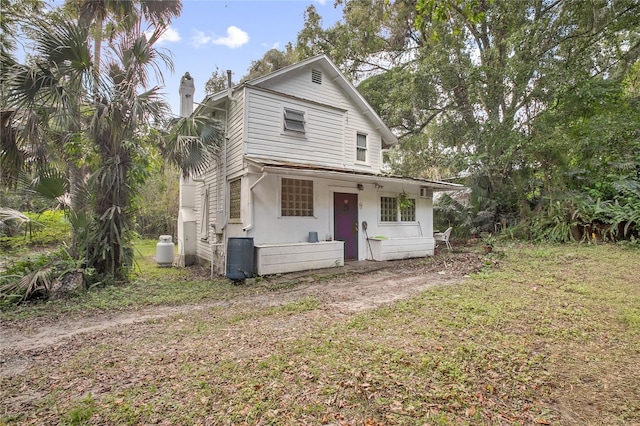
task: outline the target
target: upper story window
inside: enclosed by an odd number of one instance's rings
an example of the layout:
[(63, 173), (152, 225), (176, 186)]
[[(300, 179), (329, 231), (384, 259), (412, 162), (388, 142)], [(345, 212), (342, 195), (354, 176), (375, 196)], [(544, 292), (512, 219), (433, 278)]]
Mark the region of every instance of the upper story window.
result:
[(357, 133), (356, 160), (360, 162), (367, 162), (367, 135), (362, 133)]
[(304, 113), (305, 112), (287, 108), (284, 108), (284, 130), (297, 132), (300, 133), (305, 133), (305, 126)]
[(241, 179), (237, 179), (229, 182), (229, 218), (233, 220), (237, 220), (241, 219)]
[(282, 178), (281, 183), (281, 216), (313, 216), (314, 212), (314, 198), (313, 181), (306, 180)]

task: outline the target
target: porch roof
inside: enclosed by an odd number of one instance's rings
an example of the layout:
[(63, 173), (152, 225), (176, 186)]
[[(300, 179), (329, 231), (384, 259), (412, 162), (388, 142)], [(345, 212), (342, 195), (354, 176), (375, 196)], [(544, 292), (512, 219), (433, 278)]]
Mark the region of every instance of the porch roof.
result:
[(262, 171), (280, 174), (293, 174), (301, 176), (328, 178), (357, 183), (370, 183), (382, 185), (386, 182), (417, 185), (429, 188), (434, 191), (444, 191), (461, 190), (466, 188), (465, 186), (453, 183), (387, 174), (373, 173), (343, 168), (333, 168), (325, 166), (314, 165), (282, 161), (255, 157), (245, 156), (245, 160)]

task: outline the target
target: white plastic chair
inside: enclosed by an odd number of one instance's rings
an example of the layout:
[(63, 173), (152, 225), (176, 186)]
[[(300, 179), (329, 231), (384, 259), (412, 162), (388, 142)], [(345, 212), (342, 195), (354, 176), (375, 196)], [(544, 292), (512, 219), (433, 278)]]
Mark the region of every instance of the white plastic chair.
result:
[(436, 242), (443, 242), (445, 243), (447, 248), (451, 251), (452, 247), (449, 241), (449, 238), (452, 231), (452, 227), (447, 228), (444, 232), (438, 232), (434, 233), (434, 238)]

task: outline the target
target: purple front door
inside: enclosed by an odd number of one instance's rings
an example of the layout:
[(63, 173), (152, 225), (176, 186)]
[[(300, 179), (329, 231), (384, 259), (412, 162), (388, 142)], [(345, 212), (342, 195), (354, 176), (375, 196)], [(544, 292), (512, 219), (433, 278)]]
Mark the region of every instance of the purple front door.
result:
[(344, 256), (345, 260), (358, 260), (358, 195), (347, 193), (334, 193), (334, 218), (335, 240), (344, 241)]

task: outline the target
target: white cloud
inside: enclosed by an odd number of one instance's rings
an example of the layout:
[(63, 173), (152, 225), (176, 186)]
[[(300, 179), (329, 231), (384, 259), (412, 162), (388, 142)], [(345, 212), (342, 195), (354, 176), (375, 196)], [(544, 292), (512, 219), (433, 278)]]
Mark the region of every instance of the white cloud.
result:
[(160, 38), (159, 42), (177, 42), (181, 41), (181, 37), (177, 30), (176, 31), (173, 27), (169, 27), (163, 34)]
[(204, 32), (198, 30), (194, 30), (194, 34), (191, 39), (191, 43), (196, 47), (200, 47), (207, 44), (211, 42), (212, 38), (211, 36), (207, 36)]
[(325, 5), (327, 2), (327, 0), (313, 0), (316, 2), (322, 5)]
[(234, 26), (227, 27), (227, 37), (219, 37), (212, 40), (212, 44), (222, 45), (226, 46), (232, 49), (240, 47), (245, 44), (249, 42), (249, 35), (244, 31), (239, 28)]
[(224, 37), (216, 37), (212, 35), (208, 35), (202, 31), (196, 30), (193, 31), (194, 34), (191, 38), (191, 44), (195, 47), (200, 47), (209, 44), (222, 45), (232, 49), (240, 47), (249, 42), (249, 36), (246, 32), (235, 26), (231, 26), (227, 28), (227, 35)]
[(273, 49), (279, 49), (280, 45), (280, 42), (275, 42), (270, 46), (269, 44), (265, 43), (261, 43), (261, 47), (262, 46), (266, 48)]
[[(157, 43), (159, 44), (177, 42), (181, 41), (181, 37), (177, 30), (176, 31), (173, 27), (169, 27), (160, 37)], [(149, 31), (145, 32), (145, 34), (148, 40), (152, 35), (153, 31)]]

